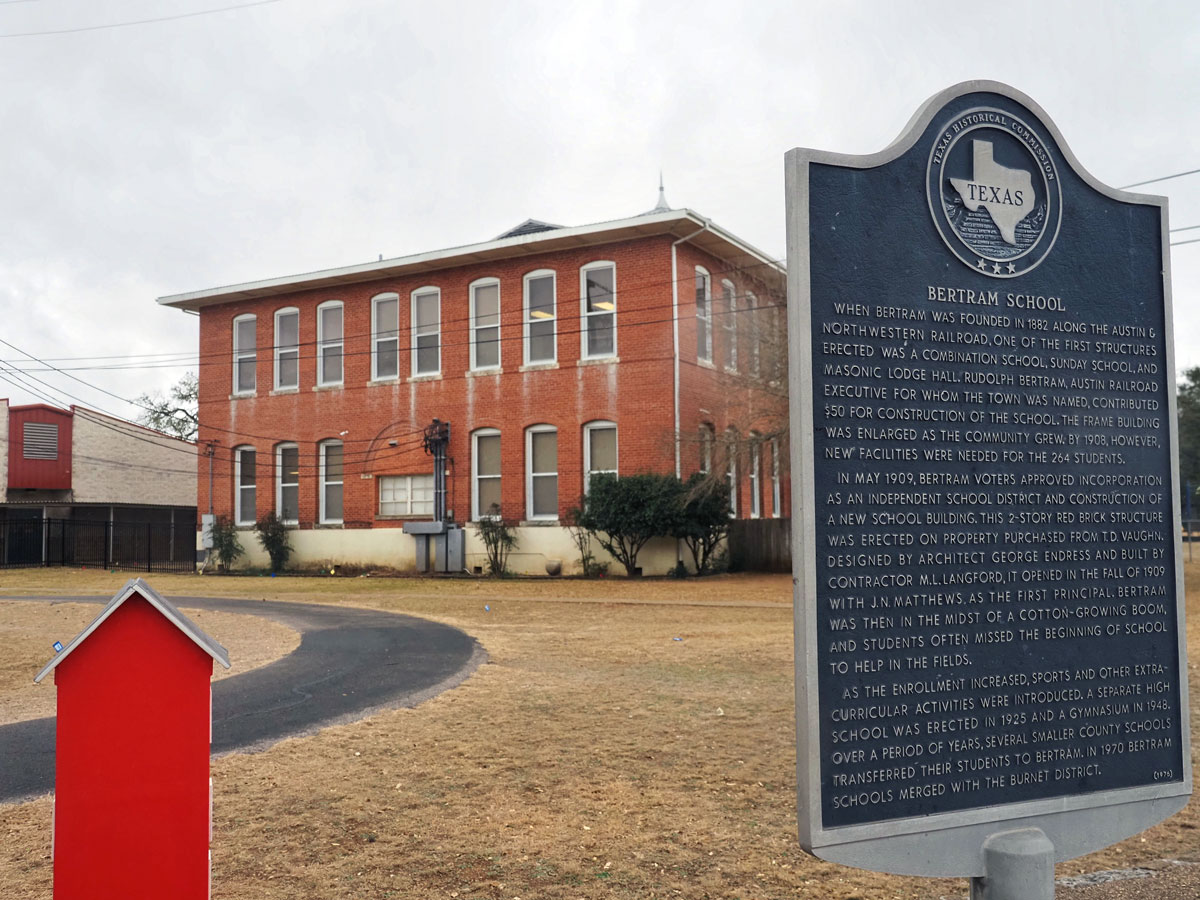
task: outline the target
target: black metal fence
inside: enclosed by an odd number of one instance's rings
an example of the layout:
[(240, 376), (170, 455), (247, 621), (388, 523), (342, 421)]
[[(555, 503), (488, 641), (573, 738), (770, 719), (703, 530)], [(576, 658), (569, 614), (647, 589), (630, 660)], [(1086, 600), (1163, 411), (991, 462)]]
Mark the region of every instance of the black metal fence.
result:
[(193, 572), (196, 564), (195, 529), (181, 524), (36, 519), (32, 520), (11, 520), (0, 524), (0, 568), (62, 566), (171, 572)]

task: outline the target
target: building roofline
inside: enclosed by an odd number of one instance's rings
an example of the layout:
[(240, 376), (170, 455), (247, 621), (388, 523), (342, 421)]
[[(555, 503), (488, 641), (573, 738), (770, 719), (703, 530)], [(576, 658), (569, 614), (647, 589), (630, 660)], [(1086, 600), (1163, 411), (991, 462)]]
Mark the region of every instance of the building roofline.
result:
[(127, 600), (136, 594), (148, 602), (207, 654), (227, 669), (231, 666), (227, 651), (223, 646), (200, 629), (172, 604), (156, 592), (141, 578), (129, 580), (108, 603), (97, 617), (44, 667), (35, 677), (35, 683), (39, 683), (93, 633)]
[(159, 305), (194, 311), (214, 305), (256, 299), (304, 290), (319, 290), (391, 277), (429, 272), (460, 266), (657, 235), (683, 237), (703, 226), (709, 226), (692, 242), (718, 257), (739, 262), (744, 265), (767, 266), (781, 277), (786, 269), (776, 260), (691, 210), (679, 209), (574, 227), (565, 227), (395, 258), (158, 297)]

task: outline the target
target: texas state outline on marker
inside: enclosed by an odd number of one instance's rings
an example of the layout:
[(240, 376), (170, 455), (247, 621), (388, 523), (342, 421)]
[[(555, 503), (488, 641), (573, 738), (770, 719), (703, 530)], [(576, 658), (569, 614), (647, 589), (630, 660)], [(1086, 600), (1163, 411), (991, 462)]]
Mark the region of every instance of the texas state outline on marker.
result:
[(973, 213), (981, 207), (987, 210), (1005, 242), (1011, 245), (1016, 245), (1015, 227), (1033, 210), (1034, 196), (1031, 173), (1025, 170), (1009, 168), (995, 162), (993, 158), (994, 148), (990, 141), (973, 139), (973, 171), (971, 179), (953, 178), (948, 179), (961, 197), (965, 206)]

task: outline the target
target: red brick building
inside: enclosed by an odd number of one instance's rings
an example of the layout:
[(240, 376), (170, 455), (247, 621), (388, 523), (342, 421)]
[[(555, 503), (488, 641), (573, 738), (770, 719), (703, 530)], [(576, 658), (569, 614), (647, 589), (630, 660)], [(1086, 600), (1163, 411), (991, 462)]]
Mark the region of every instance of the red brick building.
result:
[[(559, 522), (582, 495), (589, 472), (690, 472), (725, 467), (736, 486), (737, 516), (787, 516), (786, 451), (773, 437), (786, 430), (784, 270), (777, 262), (690, 210), (669, 210), (663, 202), (649, 214), (593, 225), (564, 228), (530, 220), (489, 242), (364, 264), (165, 297), (159, 303), (200, 314), (199, 444), (213, 449), (212, 508), (246, 526), (273, 509), (292, 525), (297, 560), (412, 566), (414, 544), (399, 526), (433, 514), (432, 460), (422, 448), (422, 431), (435, 419), (450, 423), (446, 504), (457, 522), (475, 522), (496, 503), (505, 519), (520, 522), (519, 544), (509, 562), (517, 571), (543, 571), (547, 558), (561, 558), (569, 572), (577, 554)], [(645, 557), (645, 572), (665, 571), (677, 559), (674, 542), (664, 542)], [(200, 460), (198, 508), (210, 508), (208, 460)], [(481, 563), (468, 526), (468, 567)]]

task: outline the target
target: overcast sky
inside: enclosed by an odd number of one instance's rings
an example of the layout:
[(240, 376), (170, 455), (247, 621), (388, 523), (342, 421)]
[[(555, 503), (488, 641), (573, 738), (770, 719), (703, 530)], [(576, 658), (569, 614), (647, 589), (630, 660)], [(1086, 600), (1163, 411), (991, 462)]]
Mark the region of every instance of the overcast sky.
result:
[[(154, 303), (163, 295), (489, 240), (529, 216), (568, 226), (624, 217), (654, 206), (660, 167), (671, 206), (692, 208), (775, 257), (784, 257), (783, 153), (795, 146), (868, 154), (889, 145), (923, 101), (956, 82), (981, 78), (1003, 81), (1028, 94), (1050, 114), (1084, 168), (1114, 187), (1200, 167), (1200, 3), (1036, 2), (974, 5), (952, 2), (729, 3), (725, 2), (408, 3), (391, 0), (277, 0), (161, 22), (97, 28), (236, 6), (240, 0), (0, 0), (0, 85), (4, 85), (0, 154), (0, 341), (5, 366), (37, 369), (12, 346), (72, 373), (26, 373), (37, 393), (0, 381), (0, 394), (18, 402), (77, 403), (133, 418), (138, 410), (119, 399), (166, 387), (196, 365), (197, 319)], [(1199, 243), (1174, 247), (1172, 263), (1178, 367), (1200, 366), (1200, 247)], [(1140, 189), (1170, 196), (1172, 228), (1200, 225), (1199, 173)]]

